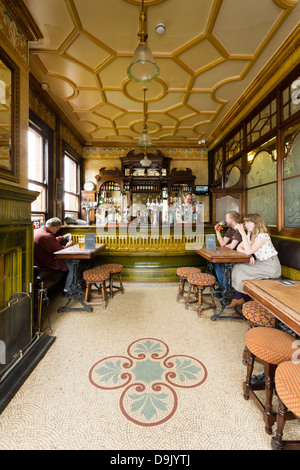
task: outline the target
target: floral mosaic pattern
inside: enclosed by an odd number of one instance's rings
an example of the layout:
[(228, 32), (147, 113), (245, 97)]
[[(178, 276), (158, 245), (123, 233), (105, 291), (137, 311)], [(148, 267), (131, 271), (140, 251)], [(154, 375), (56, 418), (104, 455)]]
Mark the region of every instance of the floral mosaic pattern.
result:
[(163, 341), (153, 338), (142, 338), (130, 344), (127, 350), (128, 356), (111, 356), (102, 359), (93, 366), (89, 373), (89, 379), (92, 385), (103, 390), (123, 389), (119, 401), (121, 411), (126, 418), (135, 423), (142, 426), (153, 426), (163, 423), (173, 416), (178, 406), (178, 397), (175, 388), (195, 388), (204, 383), (207, 377), (207, 371), (204, 365), (197, 359), (190, 356), (180, 355), (169, 356), (169, 348)]

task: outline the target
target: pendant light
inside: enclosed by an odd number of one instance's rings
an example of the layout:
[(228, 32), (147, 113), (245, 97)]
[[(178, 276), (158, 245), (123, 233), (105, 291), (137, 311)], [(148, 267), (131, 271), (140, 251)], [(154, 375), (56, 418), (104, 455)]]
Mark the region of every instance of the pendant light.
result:
[(146, 14), (144, 6), (144, 0), (142, 0), (142, 6), (140, 18), (140, 25), (141, 29), (138, 34), (140, 41), (139, 45), (135, 50), (132, 62), (128, 68), (127, 71), (129, 78), (136, 82), (141, 83), (149, 83), (156, 79), (160, 72), (159, 68), (153, 58), (152, 52), (146, 43), (148, 37), (146, 24)]

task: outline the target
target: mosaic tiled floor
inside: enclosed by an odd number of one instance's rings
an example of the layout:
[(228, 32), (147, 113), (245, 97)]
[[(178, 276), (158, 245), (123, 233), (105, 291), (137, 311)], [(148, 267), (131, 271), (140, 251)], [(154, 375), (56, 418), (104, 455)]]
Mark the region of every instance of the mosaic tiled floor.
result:
[[(247, 449), (270, 450), (271, 437), (265, 434), (261, 414), (252, 402), (243, 399), (242, 385), (246, 372), (242, 359), (247, 322), (243, 321), (224, 320), (210, 321), (211, 310), (204, 311), (200, 319), (192, 309), (185, 310), (184, 305), (176, 302), (177, 284), (128, 284), (123, 295), (117, 293), (105, 309), (97, 306), (92, 313), (76, 312), (57, 313), (57, 309), (65, 300), (58, 296), (52, 305), (51, 318), (56, 341), (4, 411), (0, 417), (0, 450), (44, 449), (155, 450), (216, 450)], [(289, 421), (286, 437), (300, 438), (300, 423)]]

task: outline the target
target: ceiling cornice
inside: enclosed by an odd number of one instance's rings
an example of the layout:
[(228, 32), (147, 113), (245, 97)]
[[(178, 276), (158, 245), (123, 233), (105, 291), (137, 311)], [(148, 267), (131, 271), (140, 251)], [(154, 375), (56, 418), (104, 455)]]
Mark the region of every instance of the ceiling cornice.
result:
[(38, 26), (34, 20), (31, 14), (27, 8), (23, 0), (2, 0), (2, 2), (8, 10), (21, 29), (25, 36), (28, 41), (35, 41), (39, 40), (43, 38), (43, 36)]

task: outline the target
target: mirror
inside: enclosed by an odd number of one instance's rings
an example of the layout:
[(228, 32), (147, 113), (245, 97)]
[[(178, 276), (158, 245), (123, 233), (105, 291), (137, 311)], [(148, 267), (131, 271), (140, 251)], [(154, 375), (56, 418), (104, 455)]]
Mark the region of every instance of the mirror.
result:
[(0, 46), (0, 178), (18, 182), (19, 178), (19, 143), (17, 138), (18, 134), (19, 110), (19, 69), (9, 56), (5, 52)]

